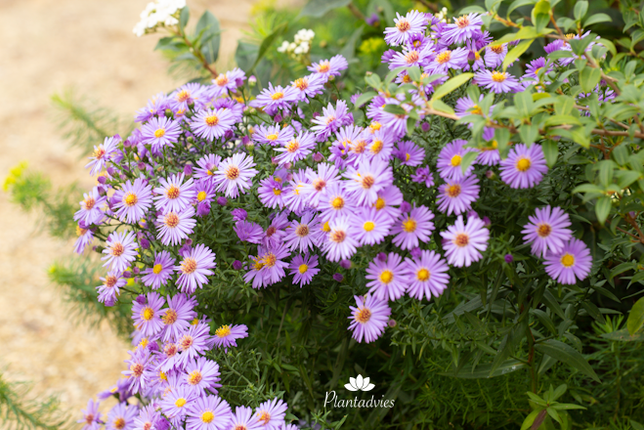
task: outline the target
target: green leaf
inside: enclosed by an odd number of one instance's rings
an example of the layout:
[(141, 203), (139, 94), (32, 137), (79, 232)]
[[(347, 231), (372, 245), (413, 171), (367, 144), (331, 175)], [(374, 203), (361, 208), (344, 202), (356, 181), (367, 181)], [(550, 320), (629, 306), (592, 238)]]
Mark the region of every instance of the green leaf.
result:
[(631, 335), (627, 329), (622, 329), (609, 333), (605, 333), (600, 335), (601, 337), (609, 340), (625, 342), (632, 342), (630, 341), (640, 342), (644, 341), (644, 332), (635, 333)]
[(219, 51), (221, 38), (220, 33), (220, 24), (217, 18), (210, 11), (205, 11), (199, 20), (196, 27), (196, 34), (199, 35), (202, 31), (201, 40), (201, 50), (209, 64), (213, 63), (217, 60)]
[(455, 112), (452, 107), (448, 105), (440, 100), (435, 100), (431, 103), (431, 107), (435, 110), (453, 115)]
[(534, 39), (527, 39), (529, 40), (524, 40), (506, 54), (506, 57), (504, 58), (502, 66), (504, 71), (506, 70), (508, 66), (520, 57), (531, 45)]
[(287, 27), (287, 23), (283, 23), (274, 29), (272, 33), (265, 37), (260, 45), (258, 51), (257, 56), (250, 70), (246, 71), (247, 75), (251, 74), (269, 49), (278, 37), (279, 37), (286, 31)]
[(371, 99), (377, 95), (377, 93), (372, 91), (369, 91), (359, 96), (354, 105), (356, 109), (360, 108), (362, 106), (366, 103), (370, 101)]
[(352, 60), (355, 56), (356, 43), (360, 38), (364, 30), (364, 26), (361, 26), (355, 30), (347, 40), (343, 48), (338, 53), (343, 56), (347, 61)]
[(610, 197), (604, 196), (599, 198), (595, 207), (596, 216), (600, 224), (604, 224), (610, 212), (612, 205)]
[(601, 78), (601, 70), (598, 68), (586, 67), (579, 72), (580, 78), (580, 84), (583, 91), (587, 93), (594, 91), (595, 87), (599, 82)]
[(188, 22), (190, 13), (189, 12), (189, 8), (186, 6), (181, 10), (179, 20), (179, 26), (182, 32), (184, 29)]
[(383, 108), (385, 112), (397, 115), (406, 115), (407, 113), (401, 106), (396, 104), (391, 103), (387, 103)]
[(608, 15), (604, 13), (598, 13), (589, 17), (584, 23), (584, 27), (586, 27), (595, 24), (605, 22), (611, 22), (612, 18)]
[(467, 151), (463, 156), (461, 162), (461, 168), (464, 175), (466, 171), (479, 154), (479, 152), (477, 151)]
[(644, 324), (644, 297), (642, 297), (634, 304), (629, 314), (627, 321), (627, 328), (630, 335), (634, 335), (636, 333), (641, 329)]
[(532, 124), (524, 124), (519, 127), (519, 131), (522, 142), (529, 146), (531, 146), (539, 137), (539, 129), (538, 125)]
[(537, 0), (516, 0), (512, 2), (513, 3), (509, 6), (506, 17), (507, 16), (508, 18), (512, 12), (516, 9), (523, 6), (535, 4)]
[(588, 8), (588, 2), (584, 0), (580, 1), (576, 1), (574, 8), (574, 13), (573, 13), (575, 20), (579, 21), (584, 18), (587, 12)]
[(551, 168), (555, 165), (559, 154), (558, 151), (558, 143), (551, 139), (546, 139), (542, 144), (542, 149), (547, 162), (548, 167)]
[(450, 79), (440, 86), (436, 90), (431, 99), (431, 101), (439, 100), (440, 99), (454, 90), (464, 84), (471, 79), (475, 75), (472, 73), (464, 73), (454, 77)]
[(535, 421), (538, 415), (542, 413), (546, 414), (545, 410), (534, 410), (527, 416), (522, 424), (521, 429), (522, 430), (526, 430), (530, 429), (532, 425)]
[(551, 6), (548, 0), (540, 0), (535, 6), (532, 11), (532, 22), (534, 23), (536, 31), (539, 33), (545, 29), (550, 19)]
[(299, 16), (309, 16), (319, 18), (325, 15), (325, 14), (333, 9), (341, 7), (346, 6), (352, 1), (350, 0), (309, 0), (302, 10)]
[(421, 72), (419, 67), (418, 66), (414, 66), (407, 69), (407, 75), (415, 82), (419, 82), (421, 79)]
[(535, 348), (540, 352), (556, 359), (590, 377), (597, 382), (601, 382), (595, 372), (582, 355), (576, 350), (569, 345), (557, 340), (549, 339), (539, 343), (535, 344)]
[(473, 371), (463, 370), (455, 374), (453, 372), (443, 373), (439, 373), (440, 375), (460, 378), (465, 379), (485, 379), (510, 373), (522, 369), (527, 365), (514, 359), (510, 359), (498, 366), (494, 371), (490, 373), (492, 366), (491, 364), (486, 364), (478, 366)]
[(603, 160), (598, 163), (599, 165), (599, 176), (600, 182), (604, 187), (608, 187), (612, 182), (613, 178), (613, 170), (615, 165), (612, 160)]

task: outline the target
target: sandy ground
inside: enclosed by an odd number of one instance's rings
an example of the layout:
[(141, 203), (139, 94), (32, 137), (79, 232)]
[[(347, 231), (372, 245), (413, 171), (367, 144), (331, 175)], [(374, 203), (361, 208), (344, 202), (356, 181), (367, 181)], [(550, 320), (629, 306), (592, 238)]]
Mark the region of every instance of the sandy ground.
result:
[[(124, 115), (132, 115), (151, 95), (172, 89), (183, 82), (167, 76), (167, 63), (153, 49), (158, 39), (157, 34), (136, 38), (131, 31), (148, 0), (0, 0), (0, 93), (5, 101), (0, 106), (0, 180), (4, 180), (9, 169), (25, 159), (31, 167), (45, 172), (59, 185), (79, 180), (85, 189), (92, 186), (77, 150), (72, 151), (60, 137), (52, 120), (50, 98), (53, 93), (71, 87)], [(37, 233), (35, 228), (36, 214), (27, 216), (9, 202), (7, 194), (0, 191), (0, 346), (0, 367), (10, 379), (33, 381), (35, 394), (58, 394), (67, 409), (76, 414), (95, 393), (110, 387), (120, 377), (129, 344), (118, 338), (107, 326), (92, 330), (84, 323), (67, 318), (68, 309), (48, 281), (46, 272), (54, 259), (71, 253), (71, 245)], [(253, 0), (187, 0), (191, 9), (198, 11), (207, 7), (219, 18), (225, 30), (222, 57), (231, 58), (241, 27), (245, 29)]]

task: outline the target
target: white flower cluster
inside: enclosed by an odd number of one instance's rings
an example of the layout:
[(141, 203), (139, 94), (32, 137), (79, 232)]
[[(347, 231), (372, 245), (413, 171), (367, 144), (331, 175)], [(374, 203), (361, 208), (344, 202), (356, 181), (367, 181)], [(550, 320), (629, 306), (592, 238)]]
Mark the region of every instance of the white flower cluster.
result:
[(446, 7), (444, 7), (437, 13), (435, 13), (435, 17), (439, 19), (439, 20), (443, 22), (447, 22), (447, 17), (448, 11)]
[(302, 29), (297, 32), (294, 38), (294, 42), (284, 41), (277, 51), (283, 53), (287, 53), (291, 56), (297, 58), (302, 56), (306, 54), (310, 51), (310, 43), (315, 35), (314, 31), (309, 29)]
[(141, 19), (134, 27), (133, 32), (139, 37), (140, 37), (148, 32), (153, 32), (159, 25), (168, 26), (177, 25), (179, 22), (177, 18), (177, 12), (186, 6), (186, 0), (156, 0), (149, 3), (141, 13)]

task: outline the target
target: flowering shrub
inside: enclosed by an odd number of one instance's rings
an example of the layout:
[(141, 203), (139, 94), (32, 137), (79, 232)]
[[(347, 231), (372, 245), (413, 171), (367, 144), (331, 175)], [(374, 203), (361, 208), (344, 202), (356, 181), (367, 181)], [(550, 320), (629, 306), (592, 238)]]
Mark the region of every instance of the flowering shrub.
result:
[[(87, 429), (106, 428), (270, 429), (295, 428), (295, 415), (303, 418), (298, 427), (350, 425), (447, 425), (453, 413), (466, 426), (523, 424), (523, 428), (605, 419), (599, 415), (568, 415), (593, 403), (591, 379), (610, 378), (611, 372), (590, 364), (582, 352), (592, 328), (611, 340), (636, 340), (644, 320), (642, 299), (632, 309), (625, 331), (605, 314), (628, 312), (634, 293), (628, 287), (642, 282), (642, 197), (644, 189), (641, 112), (641, 63), (633, 52), (618, 52), (613, 43), (584, 29), (607, 20), (603, 13), (588, 16), (588, 2), (578, 1), (572, 18), (554, 19), (553, 3), (541, 0), (532, 8), (530, 25), (513, 19), (514, 5), (499, 16), (500, 1), (487, 10), (472, 6), (453, 18), (413, 11), (397, 16), (384, 32), (386, 74), (367, 73), (364, 91), (345, 100), (337, 86), (349, 64), (342, 54), (310, 63), (306, 76), (257, 89), (240, 68), (217, 74), (209, 60), (218, 47), (201, 43), (211, 18), (202, 18), (200, 34), (191, 42), (184, 29), (187, 9), (176, 8), (145, 27), (165, 26), (173, 34), (163, 44), (193, 43), (195, 57), (212, 76), (212, 82), (185, 84), (169, 94), (158, 94), (134, 117), (139, 125), (129, 136), (111, 136), (95, 147), (87, 167), (99, 182), (84, 197), (74, 217), (79, 226), (75, 252), (97, 251), (104, 267), (97, 300), (109, 307), (132, 301), (133, 345), (124, 379), (99, 399), (115, 396), (119, 403), (103, 418), (91, 399), (83, 419)], [(321, 405), (324, 392), (366, 370), (383, 395), (398, 400), (396, 408), (344, 414)], [(508, 381), (507, 395), (491, 388), (480, 388), (484, 400), (502, 395), (505, 402), (517, 402), (499, 417), (493, 400), (466, 411), (449, 402), (472, 389), (455, 381), (494, 377)], [(494, 40), (489, 29), (510, 28)], [(577, 404), (556, 402), (566, 392)], [(527, 390), (530, 403), (516, 399)], [(542, 51), (534, 46), (545, 38)]]

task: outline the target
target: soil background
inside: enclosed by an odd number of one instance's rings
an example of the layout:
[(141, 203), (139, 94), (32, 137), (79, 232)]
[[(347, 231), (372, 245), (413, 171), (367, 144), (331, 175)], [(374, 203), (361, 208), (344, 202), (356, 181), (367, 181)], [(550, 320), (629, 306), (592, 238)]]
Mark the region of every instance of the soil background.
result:
[[(30, 168), (49, 175), (55, 187), (77, 181), (83, 189), (89, 189), (95, 184), (84, 168), (86, 155), (62, 139), (54, 121), (50, 96), (71, 88), (124, 116), (132, 115), (153, 95), (161, 91), (168, 92), (186, 80), (168, 76), (168, 63), (153, 49), (161, 35), (153, 34), (138, 38), (131, 32), (148, 0), (0, 0), (0, 93), (5, 101), (0, 104), (0, 182), (4, 181), (10, 169), (22, 161), (28, 161)], [(72, 244), (51, 238), (37, 230), (38, 214), (25, 214), (11, 202), (7, 193), (0, 191), (0, 359), (0, 368), (9, 380), (32, 381), (34, 395), (57, 394), (65, 409), (77, 418), (88, 399), (113, 385), (120, 377), (130, 345), (107, 326), (92, 328), (82, 321), (69, 319), (69, 308), (47, 277), (47, 271), (54, 261), (72, 254)], [(188, 0), (193, 25), (206, 7), (217, 16), (224, 30), (218, 69), (225, 70), (232, 66), (236, 41), (249, 26), (249, 17), (255, 0)], [(101, 408), (104, 413), (111, 403)]]

